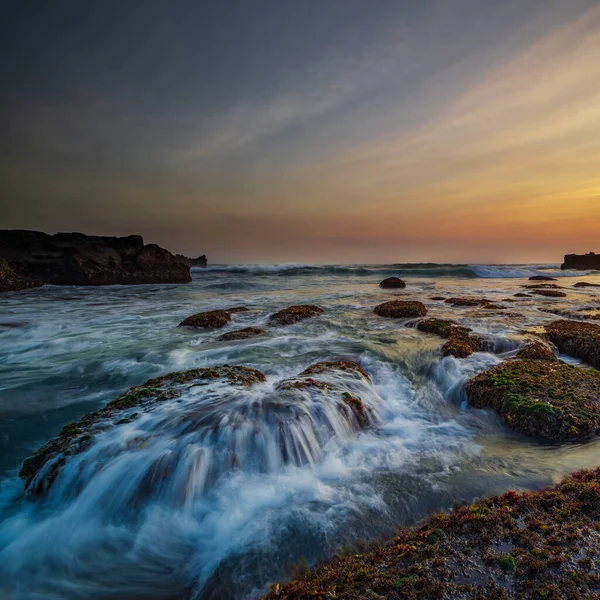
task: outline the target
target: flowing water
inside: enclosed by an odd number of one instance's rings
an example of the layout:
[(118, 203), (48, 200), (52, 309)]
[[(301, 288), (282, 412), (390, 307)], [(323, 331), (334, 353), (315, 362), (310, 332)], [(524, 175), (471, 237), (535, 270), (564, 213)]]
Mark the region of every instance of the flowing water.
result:
[[(580, 279), (600, 284), (600, 274), (561, 272), (551, 265), (523, 266), (414, 265), (350, 266), (220, 266), (194, 272), (192, 284), (80, 288), (51, 286), (2, 296), (0, 305), (0, 597), (22, 600), (156, 598), (240, 599), (257, 597), (273, 581), (292, 576), (298, 565), (311, 564), (361, 540), (386, 539), (399, 527), (460, 502), (509, 489), (534, 489), (552, 483), (570, 471), (600, 463), (600, 443), (550, 445), (510, 432), (493, 413), (468, 408), (461, 390), (464, 380), (514, 354), (528, 336), (523, 331), (564, 315), (593, 319), (600, 311), (600, 289), (571, 287)], [(226, 364), (260, 369), (267, 381), (246, 388), (221, 381), (182, 387), (178, 398), (162, 402), (128, 422), (102, 430), (91, 446), (70, 459), (47, 493), (36, 499), (24, 494), (18, 475), (21, 462), (73, 420), (106, 404), (128, 388), (169, 372)], [(463, 360), (440, 356), (441, 339), (419, 332), (407, 322), (377, 317), (371, 308), (394, 297), (423, 300), (431, 315), (455, 319), (486, 340), (488, 349)], [(368, 410), (368, 423), (359, 423), (351, 411), (333, 410), (335, 393), (326, 386), (316, 393), (286, 391), (285, 383), (315, 362), (342, 359), (358, 361), (371, 381), (355, 373), (333, 372), (320, 377), (330, 388), (360, 397)], [(217, 332), (177, 328), (178, 323), (193, 312), (242, 305), (250, 307)], [(567, 298), (513, 298), (532, 274), (552, 274), (567, 291)], [(273, 311), (298, 303), (320, 305), (324, 314), (288, 327), (270, 327), (266, 321)], [(481, 296), (502, 304), (504, 311), (454, 307), (433, 296)], [(216, 341), (222, 332), (249, 326), (265, 327), (267, 335), (236, 342)], [(401, 276), (409, 283), (405, 290), (380, 290), (378, 280), (391, 275)]]

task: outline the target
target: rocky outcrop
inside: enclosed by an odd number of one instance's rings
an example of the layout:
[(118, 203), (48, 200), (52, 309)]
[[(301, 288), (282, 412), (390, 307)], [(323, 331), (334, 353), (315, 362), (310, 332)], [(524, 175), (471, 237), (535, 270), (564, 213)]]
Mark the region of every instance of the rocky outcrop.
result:
[(465, 358), (478, 351), (483, 349), (481, 341), (470, 335), (471, 329), (457, 325), (454, 321), (443, 319), (430, 318), (422, 320), (417, 323), (417, 328), (421, 331), (435, 335), (448, 340), (442, 347), (442, 352), (443, 356), (452, 356), (456, 358)]
[(269, 322), (271, 325), (282, 326), (292, 325), (300, 321), (317, 315), (325, 311), (319, 307), (312, 305), (295, 305), (282, 310), (274, 314), (269, 317)]
[(563, 353), (574, 357), (584, 361), (600, 370), (600, 326), (594, 324), (568, 320), (559, 320), (545, 325), (546, 337)]
[(379, 287), (385, 289), (402, 289), (406, 287), (406, 283), (398, 277), (390, 277), (383, 280), (379, 283)]
[(5, 259), (0, 259), (0, 292), (17, 291), (41, 286), (43, 283), (39, 280), (33, 279), (25, 276), (9, 265), (9, 263)]
[(176, 254), (175, 257), (189, 267), (193, 267), (206, 268), (207, 266), (207, 259), (206, 255), (202, 255), (196, 258), (190, 258), (180, 254)]
[(0, 230), (0, 258), (4, 259), (12, 269), (22, 277), (56, 285), (96, 285), (174, 283), (185, 283), (191, 281), (189, 269), (168, 251), (155, 244), (145, 245), (141, 236), (135, 235), (120, 237), (89, 236), (79, 233), (59, 233), (51, 235), (40, 232), (24, 230)]
[(571, 254), (565, 255), (564, 262), (561, 266), (561, 269), (586, 270), (600, 270), (600, 255), (590, 251), (588, 254), (583, 255)]
[(309, 600), (332, 598), (339, 600), (393, 599), (428, 600), (533, 600), (592, 599), (596, 597), (600, 581), (595, 561), (600, 551), (597, 529), (600, 518), (600, 469), (576, 473), (555, 487), (521, 494), (513, 491), (480, 500), (472, 504), (458, 506), (450, 513), (437, 513), (416, 528), (403, 528), (386, 544), (371, 544), (364, 549), (343, 552), (311, 569), (300, 572), (288, 583), (274, 583), (263, 600)]
[(425, 316), (427, 314), (427, 310), (423, 303), (416, 301), (402, 301), (397, 300), (384, 303), (374, 308), (374, 311), (377, 315), (388, 318), (408, 318)]

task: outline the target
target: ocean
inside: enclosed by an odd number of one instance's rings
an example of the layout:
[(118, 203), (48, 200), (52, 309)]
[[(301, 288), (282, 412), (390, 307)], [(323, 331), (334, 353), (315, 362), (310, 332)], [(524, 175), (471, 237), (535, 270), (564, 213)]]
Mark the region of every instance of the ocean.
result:
[[(90, 287), (47, 286), (0, 297), (0, 596), (18, 600), (157, 598), (236, 599), (257, 598), (271, 584), (343, 549), (347, 551), (366, 541), (390, 538), (398, 526), (415, 523), (432, 512), (451, 509), (453, 504), (512, 489), (536, 489), (555, 482), (572, 470), (599, 465), (600, 442), (554, 445), (513, 433), (494, 412), (470, 409), (461, 388), (465, 380), (515, 354), (528, 337), (526, 331), (560, 317), (594, 316), (600, 312), (600, 288), (573, 288), (581, 280), (600, 284), (600, 273), (561, 271), (557, 265), (218, 265), (192, 271), (192, 284)], [(183, 398), (199, 410), (210, 410), (214, 435), (188, 441), (165, 425), (180, 417), (181, 403), (164, 402), (161, 409), (102, 434), (102, 441), (84, 454), (85, 461), (65, 469), (42, 500), (27, 497), (17, 473), (22, 462), (69, 423), (103, 406), (130, 387), (170, 372), (226, 364), (247, 366), (265, 373), (266, 383), (234, 396), (218, 382)], [(281, 382), (319, 361), (341, 359), (358, 361), (373, 383), (360, 391), (377, 417), (371, 425), (358, 432), (340, 423), (325, 404), (309, 406), (303, 415), (296, 406), (288, 406), (295, 458), (284, 461), (272, 445), (274, 415), (282, 410)], [(455, 319), (486, 341), (486, 350), (461, 360), (440, 356), (441, 339), (419, 332), (409, 320), (383, 319), (372, 312), (376, 305), (396, 297), (423, 301), (432, 316)], [(177, 328), (178, 323), (194, 312), (248, 306), (220, 331)], [(293, 304), (316, 304), (325, 312), (289, 327), (270, 327), (268, 315)], [(567, 297), (514, 297), (534, 274), (556, 277)], [(502, 310), (454, 307), (432, 297), (485, 297), (502, 306)], [(221, 333), (250, 326), (265, 327), (267, 334), (241, 341), (217, 341)], [(223, 443), (236, 446), (238, 468), (221, 468)], [(389, 275), (404, 278), (406, 289), (380, 290), (378, 282)], [(302, 419), (329, 424), (326, 432), (311, 439)], [(146, 476), (159, 460), (175, 456), (159, 479)], [(203, 455), (204, 472), (187, 456), (192, 447)], [(248, 414), (252, 429), (240, 435), (240, 415)]]

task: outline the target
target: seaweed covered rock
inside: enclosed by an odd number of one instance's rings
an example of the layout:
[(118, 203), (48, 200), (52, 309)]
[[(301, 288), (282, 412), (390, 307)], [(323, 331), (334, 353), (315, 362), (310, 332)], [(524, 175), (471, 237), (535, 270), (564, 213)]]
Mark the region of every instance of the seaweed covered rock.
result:
[(38, 287), (43, 285), (42, 281), (25, 276), (9, 265), (9, 263), (5, 260), (0, 258), (0, 293), (3, 292), (16, 291)]
[(368, 374), (362, 369), (358, 363), (345, 360), (339, 360), (337, 361), (330, 361), (320, 362), (310, 366), (301, 373), (301, 376), (316, 375), (334, 371), (354, 372), (368, 381), (370, 381)]
[(545, 326), (546, 336), (561, 352), (579, 359), (599, 369), (600, 367), (600, 326), (595, 324), (568, 320), (557, 320)]
[(406, 287), (406, 283), (398, 277), (389, 277), (379, 282), (379, 287), (386, 289), (402, 289)]
[(257, 336), (266, 333), (264, 329), (259, 328), (255, 327), (248, 327), (242, 329), (231, 331), (221, 335), (216, 339), (219, 341), (231, 341), (242, 340)]
[(423, 303), (416, 301), (406, 301), (394, 300), (381, 304), (374, 308), (375, 313), (380, 316), (390, 318), (410, 318), (424, 316), (427, 314), (427, 310)]
[(534, 341), (521, 348), (514, 358), (520, 359), (547, 360), (555, 361), (558, 360), (550, 348), (544, 344), (538, 341)]
[(179, 398), (183, 392), (193, 386), (204, 385), (214, 380), (220, 380), (234, 386), (248, 387), (265, 380), (265, 376), (257, 370), (241, 366), (224, 365), (210, 368), (200, 368), (182, 372), (173, 373), (149, 380), (143, 384), (132, 388), (109, 403), (102, 409), (87, 414), (78, 421), (66, 425), (57, 437), (51, 440), (23, 463), (19, 476), (25, 480), (25, 489), (34, 495), (43, 493), (51, 487), (59, 472), (68, 459), (88, 449), (96, 435), (117, 425), (123, 425), (132, 421), (145, 411), (152, 410), (165, 401)]
[(320, 307), (313, 305), (295, 305), (282, 310), (270, 316), (269, 321), (272, 325), (283, 326), (294, 324), (300, 321), (317, 315), (324, 312)]
[(446, 303), (456, 307), (465, 307), (484, 306), (492, 301), (484, 298), (463, 298), (453, 297), (445, 300)]
[(541, 275), (538, 275), (529, 277), (530, 282), (531, 281), (557, 281), (556, 278)]
[(457, 325), (453, 320), (431, 318), (422, 320), (417, 323), (417, 329), (426, 333), (427, 332), (449, 340), (442, 347), (442, 354), (445, 356), (452, 356), (456, 358), (465, 358), (478, 351), (483, 349), (480, 341), (469, 334), (471, 329)]
[(530, 359), (512, 359), (476, 376), (466, 383), (465, 390), (470, 404), (477, 408), (493, 408), (502, 416), (507, 425), (522, 433), (557, 441), (572, 441), (590, 438), (598, 432), (600, 425), (600, 372), (571, 366), (561, 361)]
[(531, 291), (532, 293), (538, 295), (546, 297), (566, 297), (567, 294), (559, 290), (555, 289), (536, 289)]
[(377, 599), (446, 600), (552, 600), (596, 598), (600, 580), (593, 558), (599, 555), (598, 522), (600, 518), (600, 469), (576, 473), (555, 487), (521, 494), (511, 491), (466, 505), (457, 506), (453, 512), (436, 514), (416, 528), (404, 528), (386, 544), (373, 544), (362, 550), (342, 553), (298, 575), (289, 583), (272, 585), (263, 600), (308, 600), (331, 598), (339, 600)]
[(178, 324), (179, 327), (206, 328), (214, 329), (221, 328), (231, 321), (231, 312), (224, 310), (212, 310), (214, 311), (209, 311), (197, 313), (188, 317)]

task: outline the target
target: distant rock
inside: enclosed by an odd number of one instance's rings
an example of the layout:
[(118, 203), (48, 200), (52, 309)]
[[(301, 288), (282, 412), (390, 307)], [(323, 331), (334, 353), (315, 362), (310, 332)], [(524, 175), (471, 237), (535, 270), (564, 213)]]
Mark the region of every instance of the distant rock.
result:
[(547, 297), (566, 297), (567, 294), (559, 290), (551, 289), (536, 289), (531, 292), (534, 294)]
[(202, 255), (196, 258), (190, 258), (180, 254), (176, 254), (175, 257), (189, 267), (194, 267), (207, 268), (207, 259), (206, 255)]
[(561, 266), (561, 269), (586, 270), (590, 269), (595, 270), (600, 270), (600, 255), (590, 251), (588, 254), (582, 255), (573, 254), (565, 255), (564, 262)]
[(26, 277), (10, 266), (6, 260), (0, 258), (0, 292), (16, 291), (26, 289), (37, 287), (44, 285), (42, 281)]
[(530, 282), (531, 281), (556, 281), (556, 279), (552, 277), (540, 275), (536, 275), (536, 276), (529, 277)]
[(5, 260), (13, 271), (23, 278), (56, 285), (99, 285), (167, 283), (186, 283), (191, 281), (189, 269), (168, 251), (155, 244), (144, 245), (143, 238), (138, 235), (122, 237), (89, 236), (79, 233), (60, 233), (49, 235), (41, 232), (25, 230), (0, 230), (0, 258)]
[(596, 287), (600, 287), (600, 284), (594, 284), (586, 282), (579, 282), (575, 284), (574, 285), (573, 287), (577, 288)]
[(379, 287), (386, 289), (401, 289), (406, 287), (406, 283), (398, 277), (389, 277), (379, 282)]

